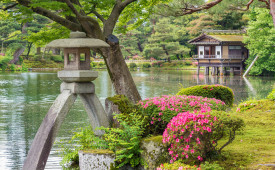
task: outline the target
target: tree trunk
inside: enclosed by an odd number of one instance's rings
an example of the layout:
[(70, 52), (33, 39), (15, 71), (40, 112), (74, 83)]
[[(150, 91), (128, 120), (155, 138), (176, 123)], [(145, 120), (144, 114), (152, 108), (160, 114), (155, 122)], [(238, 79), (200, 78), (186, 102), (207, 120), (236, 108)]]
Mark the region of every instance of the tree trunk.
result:
[(15, 51), (13, 55), (13, 59), (8, 63), (13, 64), (14, 64), (18, 62), (20, 55), (24, 52), (25, 48), (26, 47), (22, 47), (20, 48), (19, 48)]
[(36, 48), (37, 50), (36, 54), (39, 54), (37, 55), (41, 54), (41, 47), (38, 47)]
[(270, 0), (270, 13), (273, 19), (274, 29), (275, 27), (275, 0)]
[(116, 94), (122, 94), (126, 96), (132, 101), (136, 104), (141, 98), (134, 82), (130, 72), (124, 60), (121, 52), (120, 47), (118, 42), (116, 43), (108, 41), (106, 42), (112, 47), (108, 49), (101, 49), (102, 53), (103, 53), (105, 62), (113, 85), (115, 90)]
[(143, 49), (140, 42), (137, 43), (139, 51), (142, 52), (143, 52)]

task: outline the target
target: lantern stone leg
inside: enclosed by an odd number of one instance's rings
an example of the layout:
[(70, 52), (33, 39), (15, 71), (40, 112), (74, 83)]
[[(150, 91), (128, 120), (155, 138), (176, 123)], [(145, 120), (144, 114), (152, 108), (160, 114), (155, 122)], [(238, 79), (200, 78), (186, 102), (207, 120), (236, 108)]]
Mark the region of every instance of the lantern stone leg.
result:
[(66, 116), (74, 102), (77, 96), (77, 95), (73, 94), (68, 90), (64, 90), (57, 98), (54, 103), (49, 110), (40, 127), (33, 141), (27, 157), (23, 167), (23, 170), (29, 170), (44, 169), (50, 152), (59, 128), (64, 120)]
[(61, 85), (61, 93), (55, 101), (43, 121), (36, 135), (24, 164), (23, 170), (27, 170), (44, 169), (51, 149), (55, 140), (59, 128), (77, 97), (79, 95), (85, 107), (87, 113), (92, 125), (93, 129), (98, 136), (104, 133), (101, 131), (95, 131), (96, 127), (104, 126), (109, 127), (109, 119), (104, 109), (96, 95), (94, 85), (91, 81), (95, 80), (98, 76), (97, 72), (90, 69), (90, 48), (106, 48), (111, 47), (105, 42), (98, 39), (87, 38), (85, 33), (81, 32), (72, 32), (70, 35), (70, 39), (63, 39), (55, 40), (48, 44), (47, 48), (64, 48), (64, 70), (58, 72), (58, 78), (64, 82)]

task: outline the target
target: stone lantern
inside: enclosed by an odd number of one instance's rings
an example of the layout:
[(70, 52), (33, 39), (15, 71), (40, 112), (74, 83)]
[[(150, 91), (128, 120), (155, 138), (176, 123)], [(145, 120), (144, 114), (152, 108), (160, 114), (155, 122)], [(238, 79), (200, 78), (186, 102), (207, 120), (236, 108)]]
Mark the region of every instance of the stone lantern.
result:
[(59, 72), (58, 73), (58, 77), (62, 80), (66, 82), (88, 82), (94, 80), (97, 76), (97, 72), (94, 72), (90, 71), (91, 67), (90, 66), (90, 58), (91, 54), (89, 49), (94, 48), (110, 47), (107, 43), (101, 40), (92, 38), (87, 38), (85, 33), (83, 32), (71, 32), (70, 37), (69, 39), (61, 39), (55, 40), (49, 43), (46, 47), (49, 48), (63, 48), (64, 50), (64, 70)]
[(98, 77), (98, 72), (90, 70), (90, 48), (108, 48), (109, 46), (107, 43), (99, 39), (87, 38), (85, 33), (81, 32), (72, 32), (69, 39), (60, 39), (50, 42), (47, 46), (47, 48), (64, 48), (64, 70), (58, 72), (58, 77), (63, 81), (61, 85), (61, 92), (52, 105), (42, 123), (34, 139), (23, 167), (23, 170), (38, 169), (44, 169), (51, 149), (58, 131), (58, 130), (78, 95), (83, 103), (96, 135), (101, 135), (104, 133), (100, 130), (95, 131), (96, 127), (105, 126), (105, 127), (109, 126), (109, 119), (103, 107), (95, 93), (95, 88), (93, 83), (91, 82)]

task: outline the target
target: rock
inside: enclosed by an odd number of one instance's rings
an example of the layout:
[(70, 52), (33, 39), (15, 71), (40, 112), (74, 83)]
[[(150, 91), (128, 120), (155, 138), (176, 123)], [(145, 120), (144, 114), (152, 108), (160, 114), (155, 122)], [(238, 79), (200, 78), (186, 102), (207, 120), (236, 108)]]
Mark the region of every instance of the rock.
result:
[(91, 150), (79, 151), (79, 166), (80, 170), (108, 170), (113, 169), (115, 164), (114, 162), (115, 158), (115, 154), (111, 151), (109, 150), (99, 149), (97, 150)]
[(155, 136), (148, 138), (144, 139), (141, 143), (141, 148), (143, 151), (141, 155), (142, 158), (144, 159), (148, 166), (145, 167), (145, 169), (152, 170), (157, 168), (160, 164), (168, 161), (169, 160), (169, 156), (167, 153), (169, 152), (165, 152), (167, 148), (163, 145), (162, 140), (162, 136)]

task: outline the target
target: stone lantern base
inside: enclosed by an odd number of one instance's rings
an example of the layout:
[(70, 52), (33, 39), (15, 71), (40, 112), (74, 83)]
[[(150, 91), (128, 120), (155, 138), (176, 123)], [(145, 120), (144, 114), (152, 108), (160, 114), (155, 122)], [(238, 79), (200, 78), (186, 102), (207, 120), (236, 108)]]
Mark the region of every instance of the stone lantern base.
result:
[(94, 80), (98, 77), (98, 73), (97, 71), (85, 70), (63, 70), (58, 72), (58, 78), (63, 81), (66, 82), (90, 82)]

